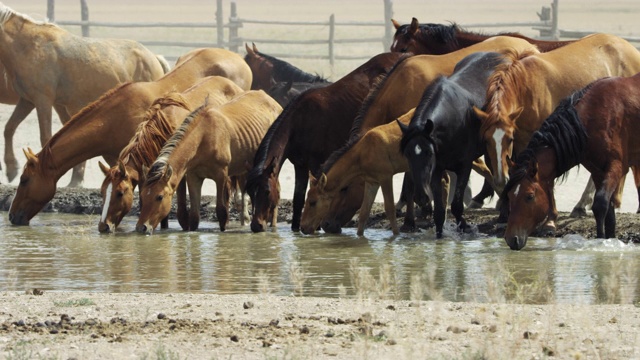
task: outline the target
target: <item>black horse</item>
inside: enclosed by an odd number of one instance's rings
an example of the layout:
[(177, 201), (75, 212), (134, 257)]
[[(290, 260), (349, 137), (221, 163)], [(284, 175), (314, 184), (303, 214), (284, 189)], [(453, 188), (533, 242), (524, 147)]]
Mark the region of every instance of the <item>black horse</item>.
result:
[(434, 218), (437, 238), (442, 237), (446, 206), (442, 201), (441, 178), (446, 169), (458, 175), (451, 210), (461, 231), (468, 227), (462, 216), (464, 208), (463, 199), (465, 189), (468, 183), (473, 161), (484, 154), (485, 145), (480, 135), (481, 123), (479, 118), (474, 115), (473, 107), (482, 107), (485, 101), (488, 78), (503, 60), (501, 53), (489, 52), (479, 52), (467, 56), (457, 64), (451, 76), (447, 77), (442, 76), (437, 79), (425, 90), (409, 126), (398, 122), (403, 134), (401, 145), (401, 150), (407, 159), (414, 178), (415, 194), (418, 200), (428, 195), (434, 200)]

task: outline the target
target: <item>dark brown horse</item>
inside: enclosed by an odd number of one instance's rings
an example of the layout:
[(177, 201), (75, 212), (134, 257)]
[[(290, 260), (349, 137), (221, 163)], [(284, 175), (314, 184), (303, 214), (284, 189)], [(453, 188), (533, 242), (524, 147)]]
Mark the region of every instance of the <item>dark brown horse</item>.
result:
[[(253, 213), (251, 227), (254, 232), (264, 231), (266, 222), (270, 219), (279, 202), (279, 193), (278, 176), (283, 162), (288, 159), (295, 167), (295, 187), (294, 191), (292, 229), (298, 232), (300, 225), (300, 219), (309, 178), (309, 171), (318, 172), (320, 166), (333, 151), (345, 143), (354, 119), (362, 103), (379, 76), (386, 74), (399, 59), (408, 56), (398, 53), (384, 53), (374, 57), (338, 81), (325, 87), (308, 90), (290, 102), (270, 128), (257, 151), (253, 169), (249, 172), (246, 189), (252, 199)], [(361, 204), (361, 199), (350, 213), (347, 220), (353, 216)]]
[(543, 223), (553, 205), (553, 181), (581, 163), (591, 174), (597, 189), (592, 208), (595, 219), (598, 238), (614, 238), (616, 224), (614, 207), (618, 205), (614, 196), (630, 166), (640, 166), (640, 143), (633, 138), (640, 132), (640, 73), (631, 77), (614, 77), (597, 80), (564, 100), (533, 135), (527, 147), (517, 158), (504, 192), (509, 197), (510, 213), (504, 238), (511, 249), (520, 250), (526, 245), (527, 238), (535, 229), (537, 225)]
[(417, 19), (414, 17), (411, 23), (402, 25), (393, 19), (391, 20), (396, 30), (390, 51), (395, 52), (410, 52), (417, 55), (422, 54), (445, 54), (478, 43), (495, 36), (507, 36), (521, 38), (532, 44), (537, 46), (540, 52), (545, 52), (550, 51), (568, 44), (574, 41), (546, 41), (529, 38), (518, 33), (504, 33), (489, 35), (482, 34), (465, 30), (458, 25), (454, 23), (450, 25), (434, 24), (419, 24)]
[(254, 43), (252, 49), (245, 43), (246, 54), (244, 59), (251, 69), (253, 76), (253, 80), (251, 88), (253, 90), (261, 89), (267, 91), (274, 85), (279, 82), (321, 83), (330, 84), (328, 80), (316, 74), (310, 74), (296, 67), (289, 63), (268, 55), (259, 52)]

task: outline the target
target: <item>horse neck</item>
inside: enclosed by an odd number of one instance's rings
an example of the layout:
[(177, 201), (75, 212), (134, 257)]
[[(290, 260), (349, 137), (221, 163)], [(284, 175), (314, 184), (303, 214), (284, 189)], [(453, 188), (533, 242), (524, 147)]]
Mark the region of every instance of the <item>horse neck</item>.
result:
[[(210, 154), (204, 153), (202, 150), (202, 145), (207, 142), (202, 130), (203, 126), (200, 126), (201, 121), (197, 124), (191, 124), (191, 126), (185, 133), (183, 137), (175, 146), (171, 152), (167, 157), (167, 165), (171, 165), (174, 175), (179, 175), (176, 179), (181, 179), (186, 172), (196, 164), (199, 160), (203, 161), (210, 158)], [(172, 177), (171, 183), (173, 187), (177, 186), (177, 180), (174, 182), (174, 177)]]
[(467, 32), (463, 32), (457, 31), (455, 37), (458, 44), (457, 49), (462, 49), (482, 42), (493, 36), (488, 35), (484, 35)]
[[(28, 53), (39, 50), (41, 41), (52, 42), (56, 41), (52, 35), (57, 34), (59, 30), (57, 27), (45, 24), (36, 24), (29, 20), (23, 18), (17, 14), (13, 14), (0, 28), (0, 60), (8, 70), (12, 70), (18, 66), (22, 58), (16, 55)], [(45, 37), (38, 36), (40, 33), (48, 35)]]
[(336, 161), (326, 173), (327, 181), (325, 188), (325, 192), (335, 192), (352, 183), (355, 178), (362, 175), (361, 162), (359, 161), (360, 157), (358, 151), (352, 147), (339, 158)]
[(555, 150), (549, 147), (544, 147), (537, 150), (536, 153), (536, 157), (538, 169), (538, 176), (541, 183), (549, 184), (555, 181), (556, 177), (562, 174), (557, 174), (556, 165), (556, 155)]

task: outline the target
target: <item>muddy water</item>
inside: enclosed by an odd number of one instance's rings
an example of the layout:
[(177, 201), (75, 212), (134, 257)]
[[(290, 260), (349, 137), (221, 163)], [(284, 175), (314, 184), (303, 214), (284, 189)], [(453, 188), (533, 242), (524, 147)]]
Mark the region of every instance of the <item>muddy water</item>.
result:
[(280, 224), (279, 230), (253, 235), (248, 228), (233, 223), (228, 232), (220, 233), (216, 224), (204, 222), (202, 231), (185, 233), (177, 230), (178, 224), (170, 223), (171, 229), (147, 237), (133, 233), (135, 218), (126, 218), (119, 232), (113, 235), (100, 235), (95, 232), (98, 217), (61, 214), (39, 214), (28, 228), (9, 225), (6, 212), (1, 212), (0, 217), (0, 290), (16, 290), (31, 289), (108, 292), (195, 292), (225, 294), (269, 292), (284, 295), (302, 292), (306, 296), (328, 297), (364, 295), (408, 299), (422, 293), (454, 301), (493, 301), (595, 303), (608, 302), (606, 287), (614, 279), (619, 280), (622, 293), (633, 294), (638, 284), (637, 274), (640, 257), (640, 247), (615, 241), (585, 240), (579, 237), (558, 239), (531, 239), (524, 251), (513, 252), (499, 239), (472, 235), (465, 238), (449, 238), (436, 241), (431, 232), (394, 237), (386, 230), (366, 230), (366, 237), (357, 237), (353, 228), (338, 236), (305, 236), (291, 232), (287, 224)]

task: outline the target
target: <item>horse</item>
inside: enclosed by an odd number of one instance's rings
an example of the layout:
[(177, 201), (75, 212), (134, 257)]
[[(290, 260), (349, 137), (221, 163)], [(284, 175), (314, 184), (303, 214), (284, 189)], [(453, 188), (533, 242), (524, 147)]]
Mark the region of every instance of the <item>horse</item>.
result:
[(399, 126), (402, 131), (401, 151), (408, 162), (415, 186), (415, 193), (418, 198), (428, 196), (434, 200), (434, 220), (437, 238), (442, 238), (446, 211), (446, 202), (442, 201), (441, 177), (446, 170), (454, 171), (457, 178), (451, 210), (456, 220), (459, 230), (466, 230), (468, 226), (463, 216), (464, 207), (463, 198), (470, 176), (473, 161), (484, 154), (485, 146), (480, 136), (480, 120), (473, 115), (472, 106), (482, 106), (485, 100), (487, 81), (498, 65), (504, 62), (502, 54), (494, 52), (478, 52), (467, 56), (457, 64), (450, 77), (440, 76), (426, 88), (411, 120), (408, 126), (398, 121)]
[[(103, 203), (103, 209), (98, 227), (100, 233), (114, 232), (125, 215), (129, 213), (132, 207), (134, 191), (140, 180), (143, 166), (150, 166), (157, 157), (162, 147), (178, 126), (197, 104), (203, 103), (206, 97), (209, 104), (214, 106), (223, 104), (245, 91), (226, 77), (212, 76), (202, 79), (188, 89), (181, 93), (171, 92), (155, 100), (146, 112), (143, 120), (138, 126), (136, 133), (127, 146), (121, 151), (116, 165), (110, 168), (100, 162), (100, 167), (105, 175), (101, 188)], [(187, 227), (183, 212), (179, 211), (178, 220), (183, 228)], [(178, 204), (184, 204), (184, 194), (179, 192)], [(161, 228), (167, 228), (167, 219), (163, 219)], [(179, 206), (180, 211), (184, 208)]]
[(230, 185), (229, 176), (243, 176), (247, 171), (246, 163), (250, 164), (263, 137), (282, 109), (277, 102), (261, 90), (247, 92), (220, 106), (209, 106), (205, 103), (189, 115), (163, 147), (158, 157), (146, 174), (145, 184), (140, 196), (142, 206), (136, 228), (139, 233), (151, 234), (161, 219), (167, 216), (171, 207), (172, 197), (180, 180), (186, 173), (191, 207), (189, 214), (189, 230), (195, 230), (199, 227), (200, 211), (200, 197), (202, 184), (206, 177), (213, 179), (216, 184), (216, 213), (221, 231), (225, 231), (228, 221), (228, 212)]
[[(12, 114), (6, 124), (4, 132), (5, 144), (5, 156), (7, 178), (11, 181), (17, 176), (19, 167), (13, 148), (13, 137), (19, 125), (33, 109), (37, 110), (41, 144), (43, 145), (52, 137), (52, 107), (56, 110), (63, 125), (73, 115), (108, 90), (123, 82), (155, 81), (165, 73), (166, 60), (162, 63), (158, 57), (140, 43), (132, 40), (83, 38), (72, 34), (54, 24), (39, 22), (0, 3), (0, 61), (5, 67), (5, 74), (19, 98)], [(69, 186), (81, 186), (83, 181), (84, 163), (75, 168)]]
[(308, 73), (286, 62), (269, 55), (259, 52), (255, 44), (252, 42), (252, 49), (245, 43), (246, 54), (244, 59), (251, 69), (253, 76), (253, 81), (251, 87), (252, 90), (262, 89), (266, 91), (272, 87), (275, 83), (292, 81), (293, 82), (329, 84), (328, 80), (319, 75)]
[(514, 250), (521, 250), (526, 244), (527, 238), (548, 215), (554, 206), (553, 188), (555, 180), (577, 165), (583, 165), (591, 174), (597, 189), (592, 209), (596, 222), (596, 233), (598, 238), (615, 238), (616, 223), (614, 207), (618, 206), (614, 194), (622, 185), (621, 181), (631, 166), (640, 166), (640, 144), (632, 138), (640, 132), (640, 73), (630, 77), (611, 77), (598, 80), (564, 99), (531, 138), (526, 148), (517, 156), (515, 165), (511, 168), (509, 180), (505, 187), (504, 193), (509, 199), (510, 212), (504, 237), (509, 247)]
[[(375, 56), (339, 80), (324, 87), (308, 90), (297, 97), (285, 107), (282, 113), (270, 128), (257, 151), (252, 168), (248, 175), (246, 189), (251, 199), (253, 210), (251, 229), (255, 232), (264, 231), (267, 220), (272, 219), (279, 202), (279, 191), (278, 176), (282, 165), (287, 158), (295, 167), (295, 186), (293, 200), (293, 215), (291, 229), (298, 232), (310, 170), (316, 172), (332, 151), (336, 149), (346, 142), (348, 134), (358, 110), (378, 77), (388, 72), (397, 61), (410, 55), (395, 53), (384, 53)], [(349, 221), (359, 207), (359, 202), (349, 209), (344, 221)]]
[[(369, 130), (375, 127), (392, 121), (418, 105), (422, 94), (427, 86), (439, 76), (444, 75), (449, 75), (453, 72), (455, 64), (470, 54), (481, 51), (496, 51), (508, 48), (535, 51), (535, 46), (521, 39), (510, 37), (495, 37), (486, 41), (443, 55), (417, 55), (405, 58), (397, 63), (385, 76), (379, 79), (372, 90), (364, 101), (350, 131), (350, 137), (360, 137)], [(341, 231), (342, 220), (345, 216), (347, 210), (354, 207), (358, 209), (363, 195), (350, 195), (341, 201), (335, 201), (333, 209), (328, 213), (335, 217), (325, 217), (322, 227), (326, 232), (337, 233)], [(405, 214), (405, 223), (409, 224), (414, 220), (409, 218), (410, 214)], [(356, 187), (350, 187), (349, 192), (355, 191)], [(356, 200), (355, 204), (347, 203)]]
[(419, 24), (418, 20), (414, 16), (410, 24), (406, 24), (402, 25), (395, 20), (391, 19), (393, 25), (396, 30), (390, 49), (393, 52), (410, 52), (417, 55), (422, 54), (444, 54), (469, 46), (473, 45), (495, 36), (507, 36), (520, 38), (536, 46), (540, 52), (547, 52), (558, 48), (573, 42), (573, 40), (567, 41), (548, 41), (529, 38), (518, 33), (504, 33), (487, 35), (466, 30), (454, 23), (450, 25), (436, 24)]
[[(475, 114), (482, 120), (481, 134), (486, 143), (486, 150), (491, 160), (492, 172), (497, 186), (502, 190), (507, 179), (510, 159), (525, 148), (533, 133), (552, 112), (562, 99), (593, 81), (606, 76), (630, 76), (640, 72), (640, 52), (624, 39), (609, 34), (594, 34), (557, 49), (546, 53), (512, 52), (506, 54), (508, 61), (498, 67), (490, 79), (487, 89), (486, 102), (482, 108), (474, 107)], [(555, 221), (558, 213), (554, 208), (545, 227), (550, 231), (555, 231)]]
[(279, 82), (275, 83), (267, 90), (267, 94), (274, 98), (283, 108), (294, 98), (299, 95), (303, 92), (310, 89), (315, 88), (327, 86), (330, 83), (326, 82), (318, 82), (314, 83), (302, 82), (296, 82), (288, 81), (286, 82)]
[(205, 76), (218, 75), (228, 78), (245, 90), (251, 85), (251, 72), (242, 57), (228, 50), (209, 48), (190, 51), (190, 57), (158, 80), (150, 82), (125, 83), (109, 91), (74, 115), (45, 145), (37, 155), (30, 148), (25, 153), (27, 160), (9, 212), (9, 220), (16, 225), (28, 225), (30, 219), (38, 213), (55, 194), (57, 181), (72, 167), (92, 157), (102, 156), (110, 166), (115, 165), (121, 151), (135, 134), (138, 125), (144, 118), (144, 114), (153, 101), (170, 91), (183, 91)]

